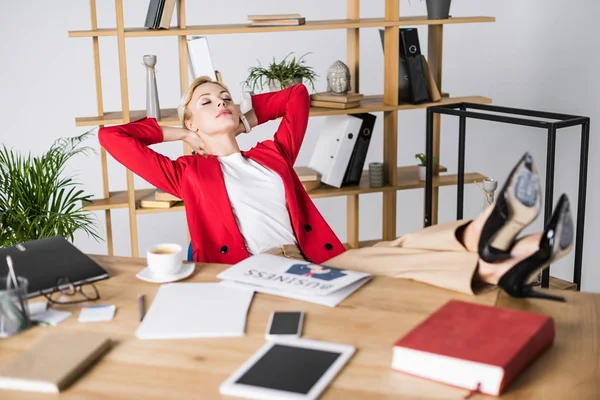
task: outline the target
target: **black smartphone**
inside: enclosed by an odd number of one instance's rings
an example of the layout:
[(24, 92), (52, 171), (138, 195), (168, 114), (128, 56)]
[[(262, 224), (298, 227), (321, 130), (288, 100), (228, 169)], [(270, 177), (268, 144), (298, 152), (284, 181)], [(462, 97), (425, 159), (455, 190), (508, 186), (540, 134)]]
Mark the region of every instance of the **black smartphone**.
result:
[(272, 312), (270, 317), (266, 334), (266, 338), (269, 339), (280, 337), (300, 337), (301, 333), (304, 316), (304, 312)]

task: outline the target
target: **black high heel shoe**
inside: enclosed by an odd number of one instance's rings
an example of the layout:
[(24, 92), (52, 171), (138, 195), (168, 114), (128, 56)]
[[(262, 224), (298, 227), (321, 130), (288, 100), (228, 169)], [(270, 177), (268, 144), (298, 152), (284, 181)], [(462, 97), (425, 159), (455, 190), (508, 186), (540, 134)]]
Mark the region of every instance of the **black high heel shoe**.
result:
[(541, 206), (541, 187), (538, 173), (530, 153), (525, 153), (512, 170), (507, 180), (499, 194), (491, 212), (482, 228), (478, 248), (479, 257), (483, 260), (491, 263), (511, 258), (510, 250), (517, 235), (538, 216)]
[(565, 255), (571, 250), (573, 243), (573, 222), (571, 214), (569, 201), (566, 195), (562, 194), (558, 202), (554, 212), (545, 229), (539, 244), (539, 249), (532, 255), (517, 264), (503, 275), (497, 285), (513, 297), (524, 297), (541, 298), (559, 301), (566, 301), (564, 297), (557, 296), (542, 292), (532, 290), (538, 273), (552, 262), (557, 260)]

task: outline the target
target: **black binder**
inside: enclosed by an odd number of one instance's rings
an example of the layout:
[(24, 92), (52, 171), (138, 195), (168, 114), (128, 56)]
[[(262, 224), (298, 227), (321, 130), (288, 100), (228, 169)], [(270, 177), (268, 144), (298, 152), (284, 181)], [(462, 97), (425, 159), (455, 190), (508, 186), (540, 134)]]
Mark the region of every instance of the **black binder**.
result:
[(411, 103), (416, 104), (426, 101), (430, 101), (425, 74), (423, 67), (420, 47), (417, 28), (400, 28), (400, 52), (405, 60), (408, 79), (410, 85)]
[(8, 269), (5, 256), (10, 255), (12, 259), (16, 276), (28, 278), (28, 298), (55, 291), (58, 278), (66, 278), (75, 286), (81, 285), (108, 278), (108, 272), (60, 235), (47, 238), (30, 241), (11, 247), (0, 248), (0, 276), (7, 277)]
[[(410, 86), (407, 72), (406, 63), (402, 51), (399, 51), (398, 79), (398, 101), (401, 103), (407, 103), (411, 102)], [(382, 48), (384, 48), (384, 31), (382, 28), (380, 31), (380, 37), (382, 45)], [(400, 36), (400, 30), (399, 33)]]
[(364, 113), (350, 114), (350, 116), (356, 117), (362, 119), (361, 127), (356, 141), (342, 182), (342, 186), (355, 185), (359, 184), (362, 174), (370, 141), (376, 120), (376, 116), (374, 114)]

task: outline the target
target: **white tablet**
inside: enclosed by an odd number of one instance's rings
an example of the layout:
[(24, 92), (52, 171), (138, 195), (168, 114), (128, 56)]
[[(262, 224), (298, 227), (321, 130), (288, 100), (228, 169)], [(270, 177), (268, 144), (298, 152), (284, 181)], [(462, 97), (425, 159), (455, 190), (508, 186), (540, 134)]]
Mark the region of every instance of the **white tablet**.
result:
[(355, 346), (296, 338), (280, 338), (267, 342), (220, 386), (220, 394), (254, 399), (279, 399), (302, 400), (317, 399), (323, 391), (352, 356), (355, 350)]

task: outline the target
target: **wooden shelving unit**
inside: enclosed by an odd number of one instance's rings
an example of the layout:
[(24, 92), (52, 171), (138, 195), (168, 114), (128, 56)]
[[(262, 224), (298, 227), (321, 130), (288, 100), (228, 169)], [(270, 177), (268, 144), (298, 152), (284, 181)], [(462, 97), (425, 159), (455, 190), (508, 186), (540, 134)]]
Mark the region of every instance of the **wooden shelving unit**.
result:
[[(90, 0), (91, 30), (69, 31), (69, 38), (91, 38), (93, 47), (97, 102), (97, 115), (75, 118), (76, 126), (101, 126), (125, 123), (145, 117), (145, 110), (130, 110), (127, 77), (126, 38), (137, 37), (178, 36), (180, 87), (181, 94), (188, 86), (188, 59), (186, 41), (187, 35), (244, 34), (267, 32), (300, 31), (341, 29), (346, 30), (347, 53), (346, 62), (351, 71), (353, 89), (359, 92), (359, 37), (361, 28), (384, 28), (384, 94), (365, 96), (359, 107), (344, 110), (311, 107), (310, 112), (311, 117), (369, 112), (383, 112), (383, 157), (388, 183), (382, 187), (370, 187), (366, 170), (358, 186), (337, 188), (323, 186), (308, 192), (312, 198), (322, 198), (343, 196), (347, 198), (347, 246), (355, 248), (366, 243), (359, 241), (358, 215), (360, 194), (383, 193), (382, 219), (383, 223), (382, 240), (392, 240), (396, 234), (396, 194), (398, 190), (420, 189), (424, 187), (424, 182), (418, 179), (416, 166), (397, 166), (398, 111), (425, 108), (433, 104), (445, 104), (465, 102), (480, 103), (491, 103), (491, 99), (480, 96), (454, 97), (444, 94), (440, 102), (415, 105), (398, 103), (398, 97), (399, 27), (428, 25), (428, 62), (438, 86), (442, 88), (442, 54), (444, 25), (455, 24), (495, 22), (495, 18), (486, 16), (464, 17), (454, 17), (442, 20), (429, 20), (423, 16), (400, 17), (399, 0), (385, 0), (384, 18), (360, 18), (360, 0), (347, 0), (346, 19), (307, 21), (305, 25), (273, 27), (251, 27), (246, 24), (187, 26), (186, 21), (185, 0), (177, 0), (177, 25), (171, 29), (154, 31), (138, 27), (124, 27), (123, 0), (114, 0), (116, 15), (116, 27), (112, 29), (99, 29), (97, 25), (96, 0)], [(132, 256), (138, 257), (137, 215), (180, 211), (184, 210), (184, 204), (180, 203), (170, 208), (140, 208), (139, 200), (151, 193), (153, 189), (135, 189), (132, 171), (127, 170), (127, 190), (113, 192), (109, 191), (106, 150), (101, 149), (101, 162), (103, 177), (103, 198), (94, 200), (84, 206), (87, 210), (105, 211), (108, 249), (108, 254), (113, 255), (111, 210), (128, 208), (131, 240)], [(105, 111), (103, 104), (99, 43), (101, 37), (117, 37), (121, 95), (121, 110)], [(438, 187), (457, 184), (457, 175), (438, 175), (447, 168), (437, 165), (434, 172), (433, 212), (432, 221), (437, 224)], [(161, 125), (179, 125), (176, 108), (161, 109)], [(434, 155), (439, 158), (440, 115), (434, 121)], [(485, 176), (478, 173), (465, 173), (465, 184), (483, 180)]]

